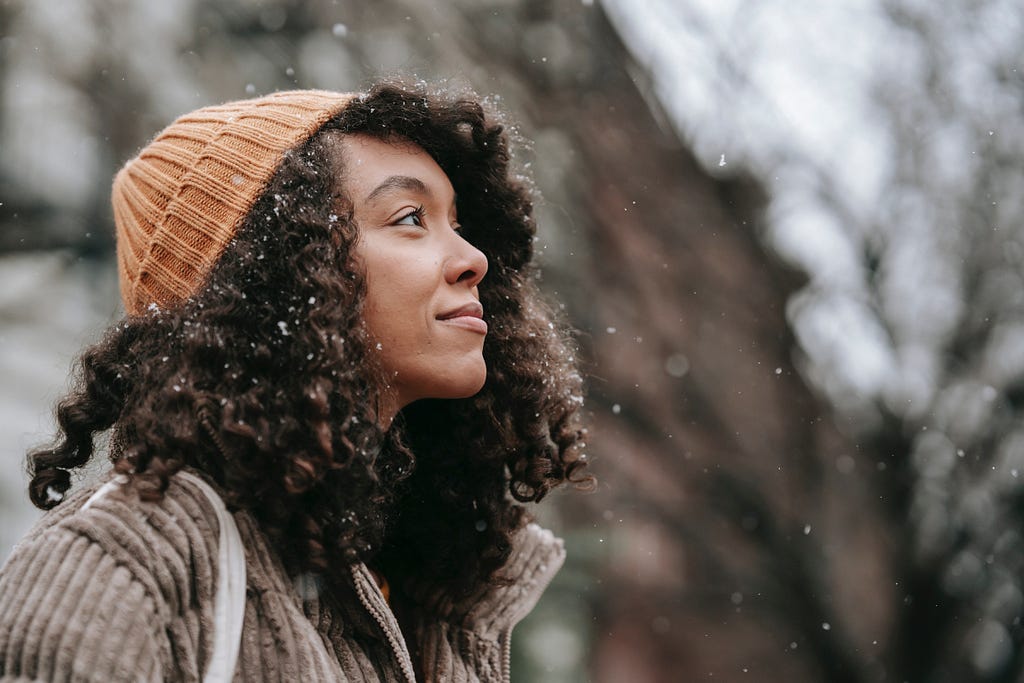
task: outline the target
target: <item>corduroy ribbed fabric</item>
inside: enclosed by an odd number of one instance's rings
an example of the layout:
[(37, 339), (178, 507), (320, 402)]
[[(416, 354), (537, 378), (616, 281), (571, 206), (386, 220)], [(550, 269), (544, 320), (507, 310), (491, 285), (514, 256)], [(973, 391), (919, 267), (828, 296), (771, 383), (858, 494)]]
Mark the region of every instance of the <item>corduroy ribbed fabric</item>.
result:
[[(78, 492), (47, 514), (16, 549), (0, 573), (0, 681), (201, 681), (211, 650), (219, 522), (206, 496), (187, 480), (174, 478), (162, 502), (144, 504), (125, 491), (111, 492), (83, 512), (80, 508), (95, 487)], [(412, 668), (401, 631), (365, 565), (353, 566), (351, 589), (324, 590), (314, 577), (290, 578), (251, 516), (243, 511), (234, 515), (246, 551), (247, 601), (235, 681), (361, 681), (409, 682)], [(533, 524), (518, 533), (504, 575), (517, 578), (513, 585), (482, 588), (475, 596), (454, 602), (426, 586), (413, 587), (415, 635), (420, 669), (431, 682), (508, 682), (508, 645), (512, 628), (533, 606), (565, 558), (561, 541)]]
[(258, 98), (202, 108), (179, 117), (116, 174), (112, 190), (121, 295), (127, 312), (138, 315), (152, 303), (163, 309), (185, 300), (196, 291), (235, 234), (240, 222), (256, 202), (287, 152), (309, 138), (353, 98), (353, 94), (314, 90), (280, 92)]

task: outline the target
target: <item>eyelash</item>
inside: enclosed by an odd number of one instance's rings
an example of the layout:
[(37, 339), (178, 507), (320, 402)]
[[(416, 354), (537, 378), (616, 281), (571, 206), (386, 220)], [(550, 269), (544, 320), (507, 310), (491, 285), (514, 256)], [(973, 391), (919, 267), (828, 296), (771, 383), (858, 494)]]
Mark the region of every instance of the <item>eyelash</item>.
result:
[[(396, 222), (396, 224), (403, 224), (402, 221), (415, 216), (416, 222), (413, 224), (419, 227), (423, 227), (426, 211), (424, 206), (420, 205), (415, 209), (399, 218)], [(462, 235), (462, 225), (455, 221), (453, 228), (458, 234)]]
[(424, 222), (425, 210), (424, 206), (420, 205), (415, 209), (399, 218), (396, 223), (400, 224), (408, 218), (415, 217), (416, 221), (414, 224), (418, 227), (422, 227)]

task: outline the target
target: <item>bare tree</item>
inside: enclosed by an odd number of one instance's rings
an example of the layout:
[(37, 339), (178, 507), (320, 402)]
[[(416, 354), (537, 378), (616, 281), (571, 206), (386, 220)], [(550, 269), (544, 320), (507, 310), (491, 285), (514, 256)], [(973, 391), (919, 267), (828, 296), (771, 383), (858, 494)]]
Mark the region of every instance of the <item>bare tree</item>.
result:
[[(908, 507), (925, 487), (909, 454), (920, 442), (905, 416), (889, 409), (871, 432), (858, 432), (806, 384), (794, 361), (795, 339), (786, 319), (787, 306), (806, 278), (780, 262), (763, 242), (767, 185), (744, 171), (715, 176), (699, 162), (659, 104), (650, 76), (631, 58), (600, 5), (566, 0), (420, 2), (395, 0), (341, 6), (330, 2), (190, 2), (174, 8), (130, 11), (108, 0), (90, 0), (82, 25), (103, 39), (83, 42), (70, 65), (37, 2), (2, 5), (24, 32), (6, 55), (3, 77), (26, 79), (35, 47), (52, 47), (51, 86), (88, 105), (71, 112), (99, 143), (92, 188), (83, 201), (64, 204), (27, 186), (9, 157), (0, 172), (5, 195), (25, 197), (1, 208), (3, 250), (68, 246), (111, 258), (106, 194), (115, 168), (173, 115), (207, 102), (288, 87), (356, 88), (371, 74), (397, 69), (431, 78), (454, 77), (498, 94), (523, 135), (536, 143), (516, 160), (535, 174), (539, 188), (545, 284), (580, 330), (580, 350), (588, 365), (594, 426), (590, 454), (603, 484), (596, 495), (560, 498), (571, 562), (519, 643), (517, 674), (537, 682), (558, 658), (528, 631), (562, 634), (562, 641), (586, 649), (585, 663), (563, 658), (556, 677), (603, 681), (750, 680), (820, 681), (925, 680), (916, 633), (936, 629), (925, 643), (955, 642), (949, 625), (967, 613), (952, 603), (930, 608), (948, 587), (918, 549), (920, 515)], [(865, 252), (880, 269), (884, 253)]]

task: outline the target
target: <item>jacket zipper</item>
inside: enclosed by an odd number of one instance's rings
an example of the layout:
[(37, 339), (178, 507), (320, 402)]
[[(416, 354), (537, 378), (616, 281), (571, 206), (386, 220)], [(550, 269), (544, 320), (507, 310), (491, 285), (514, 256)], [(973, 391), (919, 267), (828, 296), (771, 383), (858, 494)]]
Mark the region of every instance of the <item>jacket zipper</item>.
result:
[[(501, 676), (503, 683), (510, 683), (511, 655), (511, 636), (515, 624), (503, 630), (499, 636), (501, 647), (501, 663), (502, 667)], [(554, 578), (557, 572), (551, 572), (548, 577), (532, 589), (533, 590), (543, 594)]]
[(408, 683), (416, 683), (411, 659), (403, 639), (395, 634), (395, 627), (389, 623), (386, 616), (381, 610), (379, 605), (374, 605), (374, 601), (371, 595), (375, 589), (380, 599), (376, 602), (383, 602), (383, 596), (375, 585), (373, 589), (367, 589), (368, 580), (361, 565), (353, 565), (351, 569), (357, 594), (364, 607), (374, 618), (385, 635)]
[(502, 661), (502, 668), (501, 675), (503, 683), (510, 683), (511, 653), (511, 628), (504, 631), (501, 635)]

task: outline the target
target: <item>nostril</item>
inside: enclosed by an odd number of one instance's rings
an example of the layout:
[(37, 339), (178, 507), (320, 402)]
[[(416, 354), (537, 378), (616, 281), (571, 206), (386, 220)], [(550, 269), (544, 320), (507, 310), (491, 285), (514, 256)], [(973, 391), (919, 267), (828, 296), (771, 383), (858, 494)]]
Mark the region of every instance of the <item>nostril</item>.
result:
[(458, 277), (457, 282), (462, 282), (476, 277), (476, 272), (472, 270), (466, 270)]

